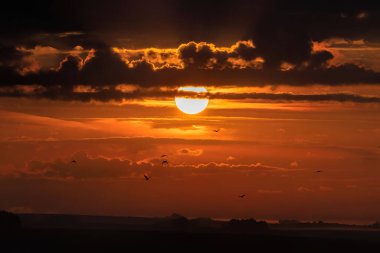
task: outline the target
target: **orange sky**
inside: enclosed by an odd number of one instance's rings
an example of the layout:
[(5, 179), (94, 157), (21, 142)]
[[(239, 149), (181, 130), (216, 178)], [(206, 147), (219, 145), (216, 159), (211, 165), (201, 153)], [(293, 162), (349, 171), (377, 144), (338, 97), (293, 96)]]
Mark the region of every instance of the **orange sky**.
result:
[[(122, 104), (112, 103), (89, 103), (3, 98), (0, 103), (2, 121), (0, 125), (1, 173), (0, 196), (2, 205), (10, 210), (41, 212), (156, 216), (177, 212), (189, 216), (207, 216), (219, 218), (238, 217), (253, 217), (265, 219), (293, 218), (311, 220), (346, 220), (364, 222), (379, 219), (379, 200), (380, 132), (379, 104), (367, 104), (326, 102), (260, 103), (247, 101), (211, 100), (207, 109), (198, 115), (185, 115), (176, 108), (172, 99), (140, 101)], [(167, 154), (170, 166), (164, 169), (160, 163), (160, 154)], [(143, 179), (143, 174), (152, 175), (152, 179), (146, 183)], [(236, 198), (240, 194), (247, 194), (247, 199)], [(222, 129), (217, 134), (212, 130), (218, 128)], [(74, 165), (69, 162), (74, 159), (78, 162)]]
[[(84, 214), (138, 216), (166, 216), (174, 212), (193, 217), (320, 220), (365, 223), (380, 221), (380, 5), (373, 1), (338, 2), (305, 1), (297, 3), (273, 0), (263, 1), (204, 1), (200, 4), (190, 1), (89, 1), (54, 1), (42, 4), (31, 2), (7, 4), (0, 12), (0, 208), (16, 212)], [(191, 90), (180, 87), (197, 86), (203, 94), (192, 94), (192, 99), (208, 99), (207, 108), (199, 114), (187, 115), (177, 108), (175, 98), (191, 96)], [(169, 167), (161, 166), (164, 159), (168, 159)], [(148, 182), (144, 175), (152, 176)]]

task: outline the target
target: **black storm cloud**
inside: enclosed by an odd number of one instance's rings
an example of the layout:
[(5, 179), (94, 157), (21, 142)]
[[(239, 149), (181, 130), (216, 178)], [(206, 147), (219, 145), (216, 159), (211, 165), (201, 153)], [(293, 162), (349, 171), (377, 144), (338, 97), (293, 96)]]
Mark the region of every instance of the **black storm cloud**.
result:
[[(211, 1), (206, 3), (194, 1), (163, 1), (159, 3), (148, 1), (108, 1), (104, 4), (90, 1), (53, 1), (46, 4), (39, 3), (11, 4), (0, 11), (0, 86), (0, 96), (17, 96), (72, 100), (105, 100), (128, 98), (126, 94), (118, 92), (115, 87), (120, 84), (133, 84), (141, 87), (178, 86), (189, 84), (197, 84), (219, 86), (231, 85), (240, 86), (258, 86), (273, 85), (310, 86), (316, 84), (329, 86), (370, 84), (377, 86), (380, 82), (380, 73), (363, 65), (351, 63), (330, 64), (336, 57), (333, 51), (323, 48), (316, 48), (313, 43), (335, 38), (380, 42), (376, 32), (380, 27), (380, 4), (354, 1), (313, 1), (309, 2), (283, 1)], [(314, 97), (287, 95), (282, 94), (281, 99), (354, 101), (361, 102), (378, 102), (378, 98), (361, 98), (355, 95), (342, 94)], [(43, 67), (50, 60), (45, 58), (43, 50), (55, 55), (57, 66)], [(86, 85), (93, 92), (81, 95), (74, 91), (77, 85)], [(273, 99), (278, 95), (270, 96), (257, 94), (246, 96)], [(129, 97), (143, 97), (147, 94), (140, 92)], [(135, 53), (144, 49), (143, 53)]]

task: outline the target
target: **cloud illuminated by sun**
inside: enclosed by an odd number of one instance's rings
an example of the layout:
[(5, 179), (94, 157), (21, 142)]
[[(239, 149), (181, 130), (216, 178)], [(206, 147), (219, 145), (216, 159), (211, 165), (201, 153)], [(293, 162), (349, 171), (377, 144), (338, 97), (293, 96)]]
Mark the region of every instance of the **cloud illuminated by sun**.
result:
[[(186, 96), (179, 95), (175, 97), (175, 102), (177, 107), (183, 112), (187, 114), (197, 114), (203, 111), (207, 107), (209, 100), (208, 98), (204, 97), (199, 98), (198, 95), (202, 95), (207, 94), (207, 91), (205, 87), (184, 86), (186, 87), (181, 87), (177, 90), (180, 92), (186, 92)], [(194, 94), (193, 96), (191, 95)]]

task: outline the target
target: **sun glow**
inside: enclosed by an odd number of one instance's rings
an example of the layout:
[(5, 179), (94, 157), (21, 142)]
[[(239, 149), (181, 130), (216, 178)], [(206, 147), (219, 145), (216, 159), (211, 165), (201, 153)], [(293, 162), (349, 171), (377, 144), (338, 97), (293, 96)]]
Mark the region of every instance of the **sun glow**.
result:
[(207, 97), (207, 92), (206, 88), (202, 87), (187, 86), (185, 87), (180, 87), (178, 90), (178, 94), (175, 98), (175, 102), (177, 107), (183, 112), (187, 114), (196, 114), (201, 112), (207, 107), (209, 100)]

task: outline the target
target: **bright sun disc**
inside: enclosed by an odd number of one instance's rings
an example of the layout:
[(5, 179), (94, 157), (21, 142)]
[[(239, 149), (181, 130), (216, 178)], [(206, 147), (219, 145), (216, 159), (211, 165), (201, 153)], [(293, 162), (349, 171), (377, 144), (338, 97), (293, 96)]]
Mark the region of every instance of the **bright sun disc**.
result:
[(175, 102), (177, 107), (183, 112), (187, 114), (195, 114), (199, 113), (205, 109), (207, 107), (209, 100), (206, 95), (207, 95), (207, 90), (203, 87), (199, 87), (187, 86), (185, 87), (180, 87), (178, 90), (179, 94), (175, 97)]

